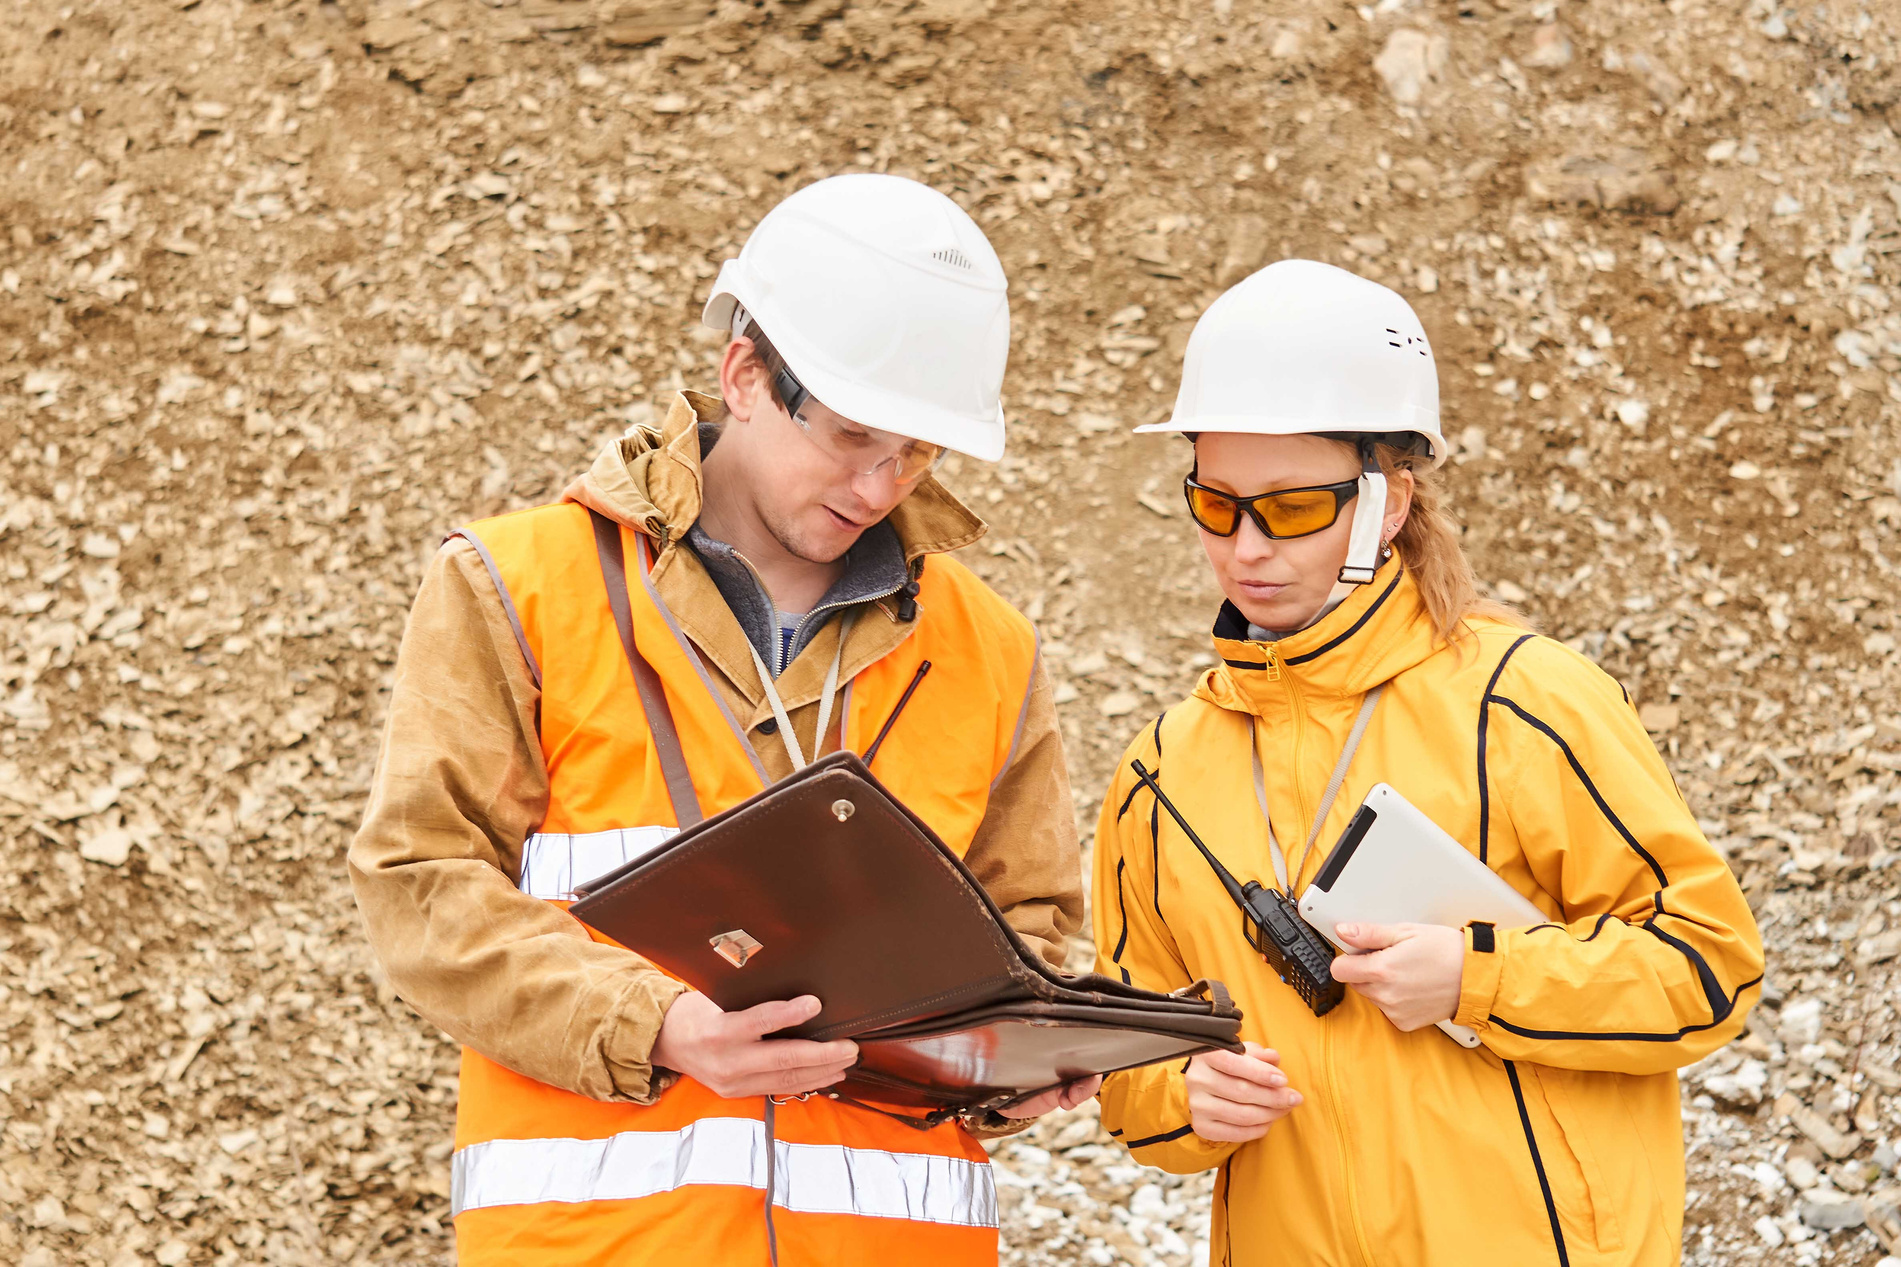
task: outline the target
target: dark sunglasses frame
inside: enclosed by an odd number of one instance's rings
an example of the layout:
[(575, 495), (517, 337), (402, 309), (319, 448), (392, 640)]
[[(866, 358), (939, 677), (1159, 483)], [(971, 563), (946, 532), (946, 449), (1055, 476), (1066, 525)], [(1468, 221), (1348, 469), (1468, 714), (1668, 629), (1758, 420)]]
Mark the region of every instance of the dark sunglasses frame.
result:
[[(1289, 540), (1324, 531), (1337, 523), (1342, 508), (1358, 494), (1359, 478), (1355, 478), (1335, 484), (1286, 489), (1243, 497), (1201, 484), (1191, 475), (1184, 479), (1184, 497), (1193, 520), (1204, 530), (1214, 535), (1228, 537), (1238, 532), (1240, 520), (1237, 515), (1234, 525), (1226, 532), (1220, 532), (1202, 521), (1195, 512), (1194, 495), (1197, 491), (1231, 503), (1251, 520), (1265, 537), (1275, 540)], [(1271, 529), (1256, 503), (1274, 498), (1295, 494), (1317, 492), (1331, 493), (1335, 499), (1333, 513), (1327, 523), (1306, 532), (1287, 535), (1278, 534)]]

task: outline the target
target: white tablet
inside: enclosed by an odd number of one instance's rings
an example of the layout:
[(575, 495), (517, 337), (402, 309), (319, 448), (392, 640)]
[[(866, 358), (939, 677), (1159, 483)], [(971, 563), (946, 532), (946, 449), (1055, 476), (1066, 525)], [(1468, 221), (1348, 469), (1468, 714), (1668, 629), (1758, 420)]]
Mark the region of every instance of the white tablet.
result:
[[(1338, 923), (1424, 923), (1459, 928), (1477, 920), (1506, 930), (1550, 922), (1545, 914), (1390, 786), (1382, 783), (1372, 789), (1299, 903), (1300, 914), (1337, 948), (1352, 953), (1334, 934)], [(1467, 1048), (1479, 1046), (1478, 1036), (1470, 1029), (1445, 1020), (1438, 1027)]]

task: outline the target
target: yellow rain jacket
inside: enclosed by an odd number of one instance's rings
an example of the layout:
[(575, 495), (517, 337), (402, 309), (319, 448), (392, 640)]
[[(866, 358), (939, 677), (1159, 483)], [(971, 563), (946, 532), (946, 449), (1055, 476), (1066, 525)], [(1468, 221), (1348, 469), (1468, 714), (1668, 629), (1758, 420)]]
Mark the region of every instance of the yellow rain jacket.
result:
[[(1239, 611), (1224, 605), (1213, 639), (1222, 662), (1129, 746), (1102, 811), (1095, 855), (1094, 928), (1102, 972), (1160, 991), (1207, 977), (1225, 981), (1245, 1013), (1244, 1037), (1275, 1048), (1303, 1102), (1259, 1140), (1241, 1145), (1203, 1140), (1191, 1129), (1182, 1063), (1111, 1075), (1101, 1094), (1104, 1121), (1141, 1161), (1179, 1174), (1220, 1166), (1212, 1237), (1216, 1263), (1318, 1266), (1675, 1264), (1679, 1259), (1685, 1166), (1676, 1071), (1730, 1041), (1758, 996), (1764, 957), (1751, 913), (1725, 862), (1705, 840), (1620, 686), (1578, 653), (1502, 621), (1474, 617), (1451, 647), (1437, 643), (1413, 583), (1396, 558), (1322, 622), (1278, 642), (1251, 642)], [(1354, 990), (1327, 1017), (1317, 1019), (1244, 940), (1243, 919), (1206, 862), (1128, 768), (1138, 758), (1237, 880), (1276, 884), (1250, 768), (1249, 742), (1259, 743), (1274, 828), (1301, 891), (1374, 783), (1388, 782), (1548, 914), (1550, 923), (1522, 930), (1469, 930), (1457, 1022), (1475, 1029), (1484, 1045), (1468, 1051), (1434, 1027), (1403, 1034)], [(1365, 691), (1388, 684), (1315, 847), (1301, 850)]]

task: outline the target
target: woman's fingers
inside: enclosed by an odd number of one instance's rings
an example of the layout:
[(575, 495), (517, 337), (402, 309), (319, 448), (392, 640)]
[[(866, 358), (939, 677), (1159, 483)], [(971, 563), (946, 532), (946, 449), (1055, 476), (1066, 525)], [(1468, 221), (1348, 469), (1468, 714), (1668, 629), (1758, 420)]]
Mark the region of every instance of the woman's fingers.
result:
[(1032, 1119), (1058, 1109), (1068, 1110), (1073, 1109), (1096, 1094), (1102, 1084), (1102, 1077), (1098, 1075), (1075, 1081), (1041, 1093), (1027, 1100), (1000, 1110), (1003, 1116), (1015, 1120)]
[(1278, 1053), (1249, 1044), (1249, 1050), (1243, 1054), (1217, 1050), (1196, 1057), (1190, 1071), (1197, 1065), (1232, 1078), (1250, 1082), (1265, 1087), (1286, 1085), (1286, 1075), (1278, 1068)]
[(1191, 1096), (1189, 1102), (1191, 1122), (1196, 1132), (1206, 1138), (1233, 1138), (1233, 1132), (1250, 1132), (1256, 1137), (1289, 1112), (1292, 1106), (1285, 1104), (1270, 1106), (1239, 1103), (1205, 1095)]
[(1288, 1086), (1288, 1076), (1277, 1066), (1261, 1061), (1225, 1053), (1210, 1053), (1210, 1057), (1225, 1057), (1225, 1059), (1203, 1059), (1199, 1057), (1191, 1064), (1186, 1076), (1189, 1086), (1212, 1085), (1226, 1087), (1228, 1098), (1250, 1099), (1246, 1089), (1265, 1091)]
[(1336, 956), (1329, 966), (1334, 979), (1343, 983), (1359, 985), (1372, 983), (1383, 979), (1387, 965), (1384, 956), (1378, 952)]
[(1072, 1082), (1062, 1089), (1059, 1101), (1060, 1107), (1066, 1110), (1073, 1109), (1096, 1094), (1100, 1088), (1104, 1079), (1100, 1075)]
[(1237, 1127), (1215, 1122), (1204, 1123), (1198, 1119), (1194, 1124), (1195, 1133), (1202, 1138), (1214, 1142), (1248, 1142), (1264, 1137), (1269, 1129), (1269, 1125), (1264, 1125), (1249, 1127)]
[(1190, 1097), (1191, 1116), (1198, 1121), (1213, 1121), (1229, 1126), (1265, 1126), (1286, 1115), (1291, 1106), (1272, 1106), (1226, 1101), (1214, 1096)]
[[(1215, 1102), (1252, 1109), (1259, 1108), (1279, 1114), (1283, 1114), (1304, 1102), (1304, 1095), (1290, 1087), (1272, 1089), (1256, 1087), (1249, 1084), (1239, 1084), (1235, 1086), (1205, 1086), (1199, 1089), (1202, 1095)], [(1191, 1101), (1196, 1092), (1191, 1089)]]
[(1362, 926), (1357, 933), (1357, 944), (1385, 943), (1386, 948), (1363, 954), (1337, 957), (1332, 964), (1333, 976), (1379, 1008), (1397, 1028), (1407, 1032), (1456, 1015), (1459, 1005), (1465, 953), (1463, 932), (1445, 927), (1406, 924), (1389, 926)]
[(1185, 1076), (1192, 1127), (1202, 1138), (1223, 1142), (1238, 1142), (1260, 1138), (1274, 1122), (1300, 1104), (1303, 1097), (1288, 1085), (1287, 1075), (1278, 1068), (1278, 1052), (1250, 1043), (1244, 1053), (1216, 1051), (1194, 1057)]
[(1007, 1106), (999, 1111), (1003, 1117), (1014, 1120), (1028, 1120), (1043, 1116), (1057, 1107), (1062, 1094), (1062, 1088), (1043, 1092), (1018, 1104)]
[(1376, 951), (1395, 945), (1409, 937), (1414, 926), (1406, 924), (1389, 925), (1343, 923), (1336, 925), (1335, 932), (1339, 939), (1355, 949)]
[(1199, 1078), (1189, 1082), (1191, 1093), (1199, 1091), (1234, 1103), (1270, 1105), (1282, 1103), (1290, 1091), (1285, 1076), (1281, 1074), (1277, 1082), (1264, 1083), (1233, 1077), (1214, 1070), (1208, 1070)]

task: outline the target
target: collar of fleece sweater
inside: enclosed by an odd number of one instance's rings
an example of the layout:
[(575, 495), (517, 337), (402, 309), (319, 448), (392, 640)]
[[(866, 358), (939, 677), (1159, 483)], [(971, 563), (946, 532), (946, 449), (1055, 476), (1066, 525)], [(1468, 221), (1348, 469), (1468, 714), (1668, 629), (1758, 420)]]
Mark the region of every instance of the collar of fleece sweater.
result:
[[(698, 556), (760, 656), (775, 677), (807, 646), (829, 617), (857, 604), (887, 599), (899, 593), (911, 579), (898, 534), (887, 520), (868, 528), (846, 554), (844, 571), (810, 611), (799, 615), (788, 645), (780, 651), (780, 614), (752, 565), (736, 548), (711, 536), (696, 522), (686, 533), (685, 542)], [(717, 429), (705, 424), (702, 430), (703, 456), (717, 438)]]

